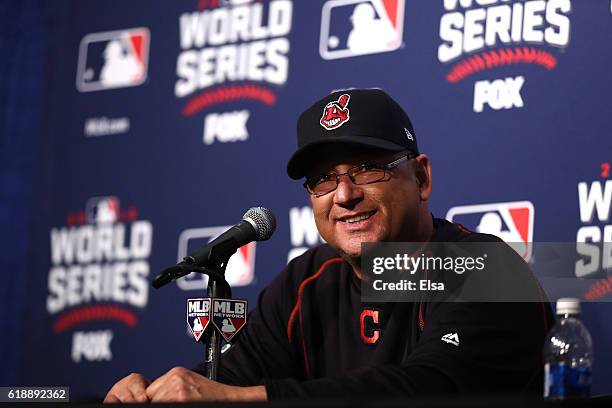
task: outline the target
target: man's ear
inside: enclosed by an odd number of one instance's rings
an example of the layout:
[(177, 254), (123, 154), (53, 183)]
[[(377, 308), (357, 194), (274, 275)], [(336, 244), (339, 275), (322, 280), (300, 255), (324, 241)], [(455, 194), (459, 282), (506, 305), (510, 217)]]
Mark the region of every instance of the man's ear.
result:
[(414, 169), (416, 181), (419, 188), (420, 196), (422, 201), (427, 201), (431, 195), (432, 189), (432, 178), (431, 167), (429, 159), (426, 155), (422, 154), (415, 158), (415, 167)]

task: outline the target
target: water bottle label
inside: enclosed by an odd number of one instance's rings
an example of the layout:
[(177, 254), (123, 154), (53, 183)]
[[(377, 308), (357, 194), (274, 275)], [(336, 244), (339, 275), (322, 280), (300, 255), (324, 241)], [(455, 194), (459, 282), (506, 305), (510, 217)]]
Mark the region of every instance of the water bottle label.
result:
[(569, 366), (564, 363), (551, 364), (547, 363), (544, 368), (545, 372), (544, 398), (556, 399), (589, 398), (592, 379), (590, 367), (573, 367)]

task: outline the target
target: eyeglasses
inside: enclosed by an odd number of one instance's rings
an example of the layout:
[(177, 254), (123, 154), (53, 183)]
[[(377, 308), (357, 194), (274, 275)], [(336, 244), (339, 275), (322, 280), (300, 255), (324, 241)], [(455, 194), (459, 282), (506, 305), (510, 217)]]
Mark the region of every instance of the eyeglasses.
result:
[(390, 175), (388, 171), (396, 167), (405, 161), (412, 159), (416, 157), (413, 153), (409, 153), (386, 164), (364, 164), (352, 167), (345, 173), (339, 173), (331, 172), (321, 176), (307, 180), (303, 184), (309, 193), (317, 198), (334, 191), (337, 187), (341, 176), (347, 175), (353, 184), (358, 185), (365, 185), (388, 180)]

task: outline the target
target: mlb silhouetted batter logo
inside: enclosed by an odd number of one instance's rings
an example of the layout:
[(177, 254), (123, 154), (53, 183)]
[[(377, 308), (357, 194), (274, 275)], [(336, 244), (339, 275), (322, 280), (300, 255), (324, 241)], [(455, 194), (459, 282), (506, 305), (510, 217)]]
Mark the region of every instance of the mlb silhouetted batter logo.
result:
[(445, 216), (449, 221), (457, 222), (475, 229), (477, 232), (495, 235), (507, 243), (528, 262), (531, 260), (534, 225), (534, 208), (533, 203), (526, 201), (481, 204), (452, 207)]
[(236, 329), (232, 323), (229, 319), (223, 319), (221, 331), (225, 333), (232, 333), (236, 332)]
[(111, 224), (117, 221), (120, 217), (119, 206), (119, 201), (117, 197), (111, 196), (106, 197), (95, 197), (88, 200), (86, 204), (86, 211), (87, 221), (91, 224)]
[(366, 3), (356, 5), (351, 16), (352, 28), (347, 40), (347, 45), (348, 49), (356, 53), (370, 53), (382, 51), (397, 39), (394, 29), (388, 19), (376, 18), (376, 12), (372, 4)]
[(398, 49), (401, 45), (404, 22), (404, 0), (328, 0), (323, 6), (321, 20), (321, 28), (319, 50), (321, 57), (327, 60), (393, 51)]
[(203, 326), (199, 318), (195, 318), (193, 324), (193, 328), (194, 332), (199, 332), (203, 331)]
[(86, 92), (141, 85), (145, 81), (147, 76), (150, 35), (147, 28), (142, 27), (130, 29), (87, 34), (82, 40), (80, 45), (76, 84), (79, 91)]
[(126, 85), (139, 80), (144, 74), (144, 66), (139, 62), (134, 53), (127, 52), (128, 48), (124, 43), (126, 42), (119, 40), (115, 40), (108, 42), (104, 52), (104, 64), (101, 70), (100, 79), (102, 85), (109, 87)]
[(340, 127), (350, 119), (348, 105), (350, 97), (348, 94), (342, 94), (337, 101), (332, 101), (326, 105), (323, 111), (323, 115), (320, 120), (321, 126), (328, 130), (332, 130)]

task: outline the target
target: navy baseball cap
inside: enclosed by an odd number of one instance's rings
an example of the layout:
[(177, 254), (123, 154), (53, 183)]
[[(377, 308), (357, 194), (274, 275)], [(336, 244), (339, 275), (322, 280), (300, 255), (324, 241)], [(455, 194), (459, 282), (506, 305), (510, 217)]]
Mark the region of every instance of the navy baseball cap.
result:
[(316, 152), (327, 145), (340, 143), (363, 146), (392, 151), (410, 150), (419, 155), (415, 133), (409, 117), (396, 101), (381, 89), (350, 89), (337, 91), (316, 102), (299, 116), (297, 128), (297, 140), (298, 148), (287, 163), (287, 171), (290, 178), (297, 179), (303, 178), (316, 159)]

